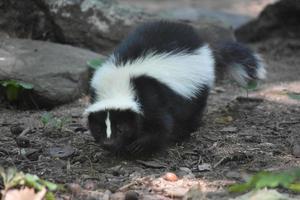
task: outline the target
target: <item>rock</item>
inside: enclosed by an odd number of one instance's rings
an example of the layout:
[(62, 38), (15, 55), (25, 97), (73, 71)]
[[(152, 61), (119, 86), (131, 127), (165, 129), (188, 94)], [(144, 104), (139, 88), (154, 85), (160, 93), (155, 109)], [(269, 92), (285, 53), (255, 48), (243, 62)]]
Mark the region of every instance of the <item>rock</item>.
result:
[(237, 130), (237, 127), (229, 126), (227, 127), (225, 127), (219, 131), (223, 132), (237, 132), (238, 128)]
[(66, 145), (68, 146), (60, 147), (51, 147), (48, 149), (48, 153), (51, 157), (58, 158), (67, 158), (73, 155), (75, 151), (73, 147)]
[(89, 79), (89, 70), (86, 63), (88, 60), (103, 57), (100, 55), (86, 50), (64, 45), (55, 44), (53, 43), (27, 40), (17, 39), (0, 39), (0, 53), (1, 57), (0, 62), (0, 80), (16, 80), (32, 84), (33, 88), (30, 94), (25, 93), (20, 99), (39, 108), (51, 108), (57, 105), (70, 102), (82, 96), (82, 94), (87, 92)]
[[(0, 32), (5, 33), (8, 29), (8, 34), (14, 37), (29, 38), (43, 40), (48, 40), (80, 47), (84, 47), (97, 52), (106, 53), (110, 52), (135, 26), (146, 21), (150, 21), (156, 19), (168, 19), (176, 21), (181, 21), (190, 24), (196, 28), (202, 38), (210, 43), (222, 40), (230, 40), (234, 39), (233, 31), (229, 23), (224, 22), (224, 14), (215, 14), (215, 12), (193, 11), (196, 17), (180, 17), (184, 12), (180, 10), (174, 11), (172, 15), (155, 16), (133, 8), (118, 4), (114, 1), (102, 0), (54, 0), (50, 1), (46, 0), (10, 0), (11, 3), (0, 3), (0, 19), (0, 25), (5, 25), (3, 31), (0, 27)], [(231, 19), (241, 19), (231, 15)], [(31, 10), (29, 13), (23, 11)]]
[(139, 193), (138, 193), (134, 191), (127, 191), (125, 196), (125, 200), (138, 200), (139, 198)]
[(38, 5), (39, 1), (27, 0), (21, 0), (23, 1), (15, 0), (11, 0), (7, 1), (0, 1), (0, 37), (4, 38), (13, 37), (24, 38), (28, 38), (40, 40), (49, 40), (57, 42), (63, 42), (62, 35), (59, 30), (51, 20), (48, 16), (48, 14), (40, 9)]
[(164, 18), (171, 19), (184, 20), (201, 23), (201, 22), (208, 21), (216, 23), (221, 25), (224, 26), (236, 28), (249, 21), (251, 18), (248, 16), (241, 15), (228, 13), (220, 11), (206, 9), (200, 8), (182, 8), (178, 9), (172, 9), (162, 12), (162, 17)]
[(16, 136), (20, 135), (25, 128), (20, 125), (21, 124), (17, 124), (15, 125), (14, 125), (10, 127), (10, 132), (11, 130), (12, 135)]
[(207, 163), (202, 163), (204, 164), (198, 165), (198, 170), (199, 172), (210, 171), (212, 170), (212, 168), (211, 164)]
[(260, 14), (258, 18), (242, 26), (236, 30), (236, 35), (238, 39), (244, 42), (254, 42), (274, 37), (291, 38), (300, 38), (300, 0), (281, 0), (273, 4), (267, 6)]

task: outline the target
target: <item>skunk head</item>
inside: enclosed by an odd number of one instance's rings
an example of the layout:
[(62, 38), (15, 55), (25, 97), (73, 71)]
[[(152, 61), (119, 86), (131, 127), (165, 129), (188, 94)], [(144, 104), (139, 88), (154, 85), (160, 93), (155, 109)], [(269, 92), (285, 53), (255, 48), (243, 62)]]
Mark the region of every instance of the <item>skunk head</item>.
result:
[(103, 148), (117, 154), (122, 154), (126, 153), (126, 147), (130, 145), (134, 141), (137, 139), (137, 135), (139, 115), (133, 111), (129, 110), (112, 110), (108, 110), (93, 112), (89, 113), (88, 118), (88, 125), (91, 133), (95, 140), (103, 146)]

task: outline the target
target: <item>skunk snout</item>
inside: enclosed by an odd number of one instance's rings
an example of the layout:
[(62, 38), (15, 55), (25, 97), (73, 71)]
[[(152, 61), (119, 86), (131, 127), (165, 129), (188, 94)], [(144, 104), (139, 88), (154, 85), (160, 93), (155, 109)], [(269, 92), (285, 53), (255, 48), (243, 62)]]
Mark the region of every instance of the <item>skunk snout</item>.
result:
[(107, 139), (102, 142), (103, 148), (110, 151), (113, 150), (115, 145), (114, 146), (114, 141), (110, 139)]

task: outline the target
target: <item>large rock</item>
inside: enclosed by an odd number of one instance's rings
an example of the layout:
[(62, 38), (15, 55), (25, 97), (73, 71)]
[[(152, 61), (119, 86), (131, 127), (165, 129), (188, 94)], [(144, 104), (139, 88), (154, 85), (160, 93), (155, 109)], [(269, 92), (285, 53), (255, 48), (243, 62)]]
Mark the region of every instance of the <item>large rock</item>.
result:
[(76, 46), (85, 47), (98, 52), (106, 52), (111, 51), (120, 40), (125, 37), (132, 27), (151, 18), (151, 16), (141, 11), (122, 6), (110, 0), (50, 0), (39, 0), (40, 4), (39, 4), (49, 16), (54, 23), (59, 27), (64, 37), (65, 43), (71, 44)]
[(65, 45), (56, 44), (47, 42), (36, 41), (17, 39), (2, 39), (0, 42), (0, 80), (16, 80), (32, 84), (34, 86), (32, 92), (30, 101), (32, 99), (38, 108), (43, 107), (50, 108), (56, 105), (66, 103), (75, 100), (88, 90), (89, 74), (89, 69), (86, 63), (89, 60), (98, 58), (102, 58), (102, 56), (93, 52)]
[(204, 21), (209, 22), (216, 24), (218, 24), (224, 27), (231, 27), (235, 29), (236, 28), (244, 24), (249, 21), (250, 21), (251, 17), (243, 15), (233, 14), (220, 11), (212, 10), (201, 8), (181, 8), (177, 9), (167, 10), (161, 13), (161, 16), (168, 19), (187, 20), (192, 22), (196, 24), (199, 23), (203, 23)]
[(182, 16), (182, 12), (176, 11), (165, 15), (155, 16), (145, 13), (140, 10), (129, 8), (118, 4), (113, 1), (107, 0), (21, 0), (11, 0), (0, 3), (0, 37), (6, 32), (12, 37), (27, 38), (52, 41), (90, 49), (91, 50), (107, 54), (138, 24), (146, 21), (164, 18), (179, 21), (184, 21), (196, 27), (201, 35), (210, 42), (227, 38), (233, 38), (232, 31), (230, 25), (220, 19), (225, 17), (222, 15), (213, 15), (206, 12), (200, 12), (199, 10), (187, 11), (193, 16)]
[(49, 15), (49, 13), (41, 9), (38, 3), (39, 0), (1, 0), (0, 3), (0, 37), (7, 36), (21, 38), (29, 38), (39, 40), (48, 40), (56, 42), (64, 42), (64, 39), (59, 27), (57, 27)]
[(261, 13), (258, 18), (248, 23), (236, 30), (236, 35), (239, 40), (246, 42), (253, 42), (275, 37), (288, 38), (300, 38), (300, 0), (282, 0), (278, 2), (267, 6)]

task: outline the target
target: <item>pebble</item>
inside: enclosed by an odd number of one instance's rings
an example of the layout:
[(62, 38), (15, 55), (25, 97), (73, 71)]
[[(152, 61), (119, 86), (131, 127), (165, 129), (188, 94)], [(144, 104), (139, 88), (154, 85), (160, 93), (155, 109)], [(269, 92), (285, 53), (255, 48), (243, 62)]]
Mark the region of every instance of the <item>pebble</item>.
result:
[(294, 143), (292, 147), (292, 155), (296, 157), (296, 158), (300, 158), (300, 144), (298, 143)]
[(12, 135), (17, 136), (21, 134), (24, 129), (25, 128), (18, 124), (16, 125), (14, 125), (10, 127), (10, 132), (11, 130)]
[(178, 180), (178, 178), (176, 174), (170, 172), (166, 173), (163, 177), (166, 181), (169, 181), (174, 182)]
[(212, 169), (211, 164), (207, 163), (202, 163), (204, 164), (198, 165), (198, 169), (200, 172), (207, 171), (211, 171)]
[(137, 192), (133, 191), (129, 191), (127, 192), (126, 192), (125, 196), (125, 200), (138, 200), (139, 198), (139, 194)]

